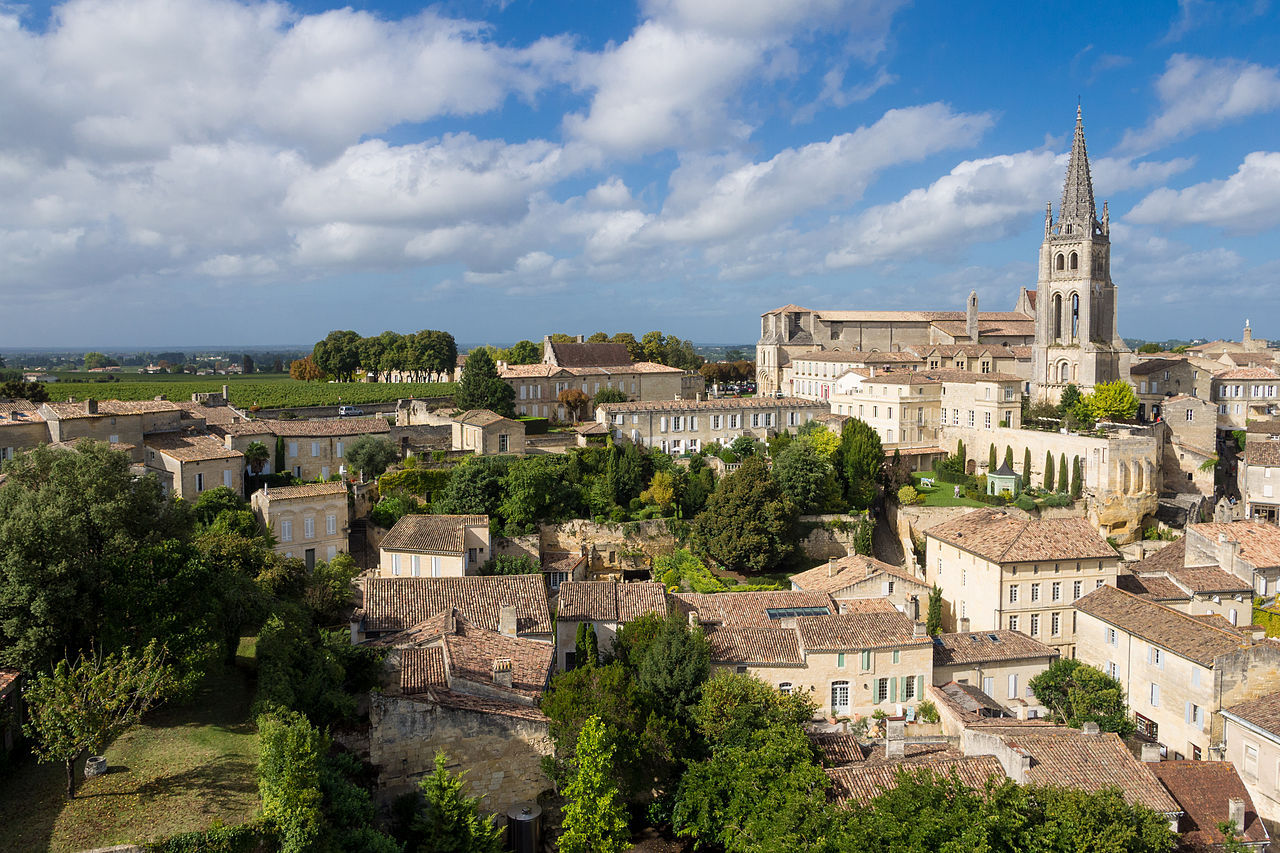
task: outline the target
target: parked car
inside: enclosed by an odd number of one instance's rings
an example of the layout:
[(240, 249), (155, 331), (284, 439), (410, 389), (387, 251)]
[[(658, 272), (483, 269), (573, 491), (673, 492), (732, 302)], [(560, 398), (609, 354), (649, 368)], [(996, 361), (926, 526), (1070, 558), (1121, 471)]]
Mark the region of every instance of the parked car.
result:
[(365, 414), (361, 408), (354, 406), (339, 406), (339, 417), (344, 417), (359, 416)]

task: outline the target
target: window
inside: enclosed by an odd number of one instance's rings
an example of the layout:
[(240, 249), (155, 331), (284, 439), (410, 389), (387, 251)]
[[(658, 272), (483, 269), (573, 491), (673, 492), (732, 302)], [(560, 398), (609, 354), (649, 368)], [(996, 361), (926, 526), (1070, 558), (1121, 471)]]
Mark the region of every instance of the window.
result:
[(1108, 661), (1104, 669), (1106, 674), (1114, 678), (1118, 678), (1118, 665), (1114, 662)]
[(336, 442), (335, 454), (336, 458), (344, 458), (344, 442), (340, 440)]
[(311, 444), (311, 457), (318, 457), (320, 454), (320, 443), (317, 441), (313, 441)]
[(509, 434), (499, 434), (498, 439), (498, 449), (499, 453), (505, 453), (509, 452)]
[(304, 539), (310, 539), (314, 538), (315, 532), (314, 517), (304, 518)]
[(441, 557), (432, 555), (431, 560), (431, 577), (441, 577)]
[(291, 542), (293, 538), (292, 531), (292, 520), (281, 520), (280, 533), (281, 542)]
[(778, 685), (778, 691), (784, 695), (790, 695), (793, 691), (793, 686), (791, 682), (783, 682)]
[(900, 650), (895, 649), (892, 653), (892, 663), (896, 664), (900, 663)]
[(1105, 630), (1106, 641), (1108, 645), (1114, 646), (1118, 646), (1118, 633), (1115, 628), (1107, 627)]
[(881, 678), (876, 680), (876, 695), (875, 702), (878, 704), (888, 700), (889, 696), (889, 678)]
[(902, 697), (904, 701), (909, 701), (916, 698), (916, 677), (908, 676), (903, 679), (903, 690)]
[(336, 535), (337, 531), (336, 514), (328, 514), (326, 517), (326, 534), (331, 536)]
[(1149, 650), (1149, 663), (1158, 668), (1163, 669), (1163, 665), (1164, 657), (1161, 649), (1153, 646)]
[(118, 434), (110, 434), (109, 437), (109, 444), (119, 444), (119, 438)]
[(1019, 619), (1018, 615), (1009, 615), (1009, 630), (1018, 631)]
[(1154, 707), (1159, 707), (1160, 691), (1159, 684), (1152, 682), (1150, 689), (1150, 705)]
[(865, 672), (872, 670), (872, 654), (870, 650), (865, 650), (861, 652), (861, 670)]
[(1191, 423), (1194, 419), (1194, 412), (1192, 409), (1188, 408), (1186, 412), (1186, 421)]
[(1037, 602), (1040, 598), (1040, 583), (1032, 583), (1030, 589), (1032, 602)]
[(421, 560), (420, 555), (411, 555), (410, 561), (411, 563), (411, 572), (412, 576), (417, 577), (421, 575)]
[(975, 426), (975, 414), (973, 410), (967, 410), (967, 420), (969, 428)]
[(1030, 617), (1030, 636), (1034, 637), (1039, 635), (1040, 614), (1032, 614)]
[(204, 473), (197, 473), (195, 476), (195, 488), (197, 492), (202, 492), (204, 489)]
[(1051, 586), (1051, 600), (1056, 602), (1061, 600), (1061, 582), (1054, 581)]
[(1193, 687), (1199, 687), (1201, 683), (1201, 675), (1199, 667), (1193, 667), (1191, 675), (1191, 683)]
[(845, 654), (840, 652), (837, 656), (837, 668), (845, 668)]
[(849, 682), (845, 681), (832, 682), (831, 691), (831, 709), (833, 712), (846, 711), (850, 708), (849, 693)]
[(990, 430), (992, 425), (991, 412), (989, 411), (984, 411), (984, 428)]
[(1095, 588), (1099, 588), (1104, 585), (1104, 579), (1100, 578), (1096, 580)]
[(1060, 636), (1060, 614), (1056, 613), (1051, 614), (1051, 636)]
[(1203, 724), (1203, 709), (1199, 706), (1188, 701), (1185, 705), (1184, 717), (1185, 715), (1185, 722), (1198, 728), (1202, 728)]
[(1018, 689), (1018, 675), (1015, 673), (1008, 675), (1008, 698), (1013, 699), (1019, 698)]
[(1009, 585), (1009, 603), (1017, 603), (1019, 599), (1019, 587), (1017, 584)]
[(298, 454), (298, 444), (295, 440), (288, 443), (288, 455), (295, 458)]
[(1258, 749), (1256, 745), (1246, 743), (1244, 746), (1244, 755), (1243, 770), (1246, 777), (1252, 779), (1256, 779), (1258, 772)]
[(232, 487), (232, 470), (224, 470), (223, 475), (223, 485), (228, 488)]
[(994, 692), (994, 677), (984, 677), (982, 680), (982, 691), (991, 697)]
[(1073, 584), (1073, 600), (1080, 599), (1082, 592), (1082, 581), (1075, 581)]

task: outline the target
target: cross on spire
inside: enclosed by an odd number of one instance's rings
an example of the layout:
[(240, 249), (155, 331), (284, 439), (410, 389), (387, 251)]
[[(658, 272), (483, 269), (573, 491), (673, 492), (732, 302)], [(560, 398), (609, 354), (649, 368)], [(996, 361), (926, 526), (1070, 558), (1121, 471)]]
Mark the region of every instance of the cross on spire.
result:
[(1070, 234), (1091, 235), (1097, 225), (1095, 204), (1083, 128), (1082, 109), (1078, 103), (1075, 130), (1058, 219), (1058, 236), (1068, 235), (1067, 226), (1071, 226)]

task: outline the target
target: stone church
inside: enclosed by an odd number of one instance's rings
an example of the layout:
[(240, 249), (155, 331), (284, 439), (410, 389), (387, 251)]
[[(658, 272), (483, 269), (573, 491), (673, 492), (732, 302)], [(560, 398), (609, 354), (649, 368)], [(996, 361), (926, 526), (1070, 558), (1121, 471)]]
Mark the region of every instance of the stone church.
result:
[(1047, 205), (1036, 290), (1022, 288), (1011, 312), (979, 312), (976, 292), (970, 294), (965, 311), (810, 310), (791, 304), (763, 314), (757, 352), (758, 391), (764, 395), (789, 389), (789, 366), (794, 356), (815, 351), (893, 352), (937, 345), (974, 344), (1028, 349), (1031, 395), (1056, 401), (1067, 384), (1073, 383), (1086, 393), (1099, 383), (1126, 377), (1129, 352), (1116, 332), (1116, 289), (1110, 278), (1109, 219), (1105, 202), (1100, 221), (1095, 206), (1081, 113), (1078, 107), (1074, 136), (1061, 204), (1055, 221), (1051, 204)]

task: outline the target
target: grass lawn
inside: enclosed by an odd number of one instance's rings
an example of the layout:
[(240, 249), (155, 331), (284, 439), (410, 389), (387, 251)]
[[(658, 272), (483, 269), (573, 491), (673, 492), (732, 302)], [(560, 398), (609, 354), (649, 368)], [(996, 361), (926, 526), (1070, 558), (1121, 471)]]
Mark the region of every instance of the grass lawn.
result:
[(958, 498), (954, 496), (954, 485), (947, 483), (939, 483), (933, 488), (925, 488), (920, 485), (920, 479), (925, 476), (930, 476), (926, 473), (912, 472), (913, 485), (919, 493), (925, 497), (922, 506), (955, 506), (982, 507), (987, 505), (980, 502), (969, 499), (962, 496)]
[(106, 749), (109, 773), (83, 782), (74, 802), (65, 801), (65, 769), (60, 765), (38, 764), (32, 759), (20, 759), (0, 772), (0, 827), (4, 827), (4, 849), (15, 851), (74, 851), (122, 843), (152, 841), (179, 832), (208, 828), (215, 819), (229, 825), (248, 821), (259, 807), (256, 783), (257, 735), (248, 715), (254, 689), (244, 657), (240, 666), (223, 669), (207, 678), (189, 703), (162, 708)]

